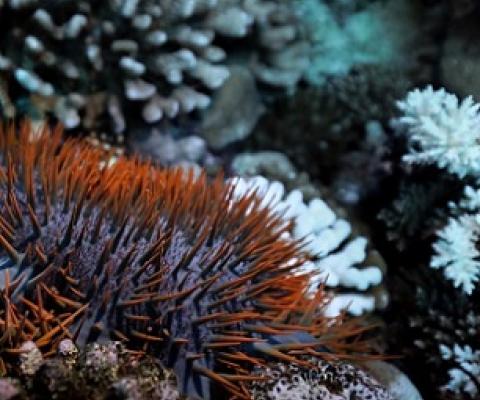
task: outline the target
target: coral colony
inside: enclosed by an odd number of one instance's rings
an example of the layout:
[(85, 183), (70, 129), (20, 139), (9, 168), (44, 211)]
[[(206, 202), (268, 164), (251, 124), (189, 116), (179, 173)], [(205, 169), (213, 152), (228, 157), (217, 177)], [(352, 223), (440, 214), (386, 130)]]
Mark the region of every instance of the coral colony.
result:
[[(163, 0), (158, 1), (136, 0), (44, 2), (10, 0), (0, 7), (0, 22), (7, 25), (19, 18), (23, 24), (8, 27), (1, 41), (0, 56), (0, 71), (33, 96), (37, 103), (52, 103), (50, 109), (67, 128), (83, 127), (99, 129), (102, 119), (109, 119), (115, 133), (121, 137), (125, 133), (128, 123), (125, 116), (125, 107), (135, 107), (139, 113), (139, 119), (151, 123), (204, 109), (210, 105), (212, 93), (221, 87), (230, 75), (228, 64), (232, 62), (222, 42), (236, 41), (240, 47), (246, 42), (244, 59), (259, 80), (275, 87), (293, 88), (302, 76), (307, 64), (306, 50), (309, 44), (302, 39), (298, 22), (290, 6), (283, 1)], [(92, 109), (92, 104), (96, 104), (98, 109)]]
[(235, 195), (241, 197), (254, 188), (261, 197), (265, 205), (271, 204), (274, 210), (278, 212), (287, 221), (293, 218), (293, 226), (288, 235), (297, 240), (302, 240), (306, 241), (305, 249), (311, 258), (300, 266), (299, 271), (313, 274), (310, 280), (309, 292), (312, 297), (322, 283), (327, 288), (343, 287), (345, 291), (334, 296), (325, 307), (323, 314), (333, 316), (340, 315), (342, 309), (348, 308), (350, 314), (359, 315), (375, 309), (375, 297), (370, 293), (364, 293), (367, 289), (380, 284), (382, 280), (382, 272), (378, 266), (366, 265), (360, 265), (367, 259), (367, 239), (363, 237), (357, 237), (349, 241), (351, 226), (346, 220), (337, 217), (330, 207), (321, 198), (314, 198), (307, 205), (304, 201), (302, 193), (298, 190), (294, 190), (287, 194), (283, 185), (278, 181), (270, 182), (263, 177), (257, 176), (249, 179), (239, 178), (234, 179), (235, 187)]
[(249, 398), (247, 383), (256, 379), (251, 369), (269, 358), (306, 366), (310, 363), (298, 356), (302, 353), (341, 357), (349, 349), (359, 352), (367, 350), (364, 343), (347, 341), (365, 329), (355, 323), (324, 317), (315, 310), (326, 303), (326, 293), (320, 287), (308, 300), (309, 275), (294, 272), (306, 261), (299, 241), (282, 239), (290, 224), (263, 204), (253, 190), (235, 197), (235, 185), (224, 184), (221, 176), (209, 183), (203, 174), (197, 178), (180, 170), (157, 170), (150, 165), (122, 159), (111, 165), (102, 161), (102, 152), (74, 140), (63, 141), (58, 129), (53, 135), (46, 129), (36, 133), (25, 123), (17, 134), (14, 128), (6, 129), (0, 135), (1, 160), (2, 206), (0, 243), (2, 247), (2, 369), (11, 369), (24, 341), (31, 340), (45, 354), (55, 352), (63, 339), (68, 338), (80, 345), (109, 338), (123, 342), (128, 346), (156, 356), (176, 371), (181, 391), (189, 395), (209, 398), (209, 382), (216, 383), (236, 398)]
[(475, 400), (480, 398), (480, 59), (479, 1), (472, 0), (49, 0), (0, 0), (0, 400), (214, 400)]

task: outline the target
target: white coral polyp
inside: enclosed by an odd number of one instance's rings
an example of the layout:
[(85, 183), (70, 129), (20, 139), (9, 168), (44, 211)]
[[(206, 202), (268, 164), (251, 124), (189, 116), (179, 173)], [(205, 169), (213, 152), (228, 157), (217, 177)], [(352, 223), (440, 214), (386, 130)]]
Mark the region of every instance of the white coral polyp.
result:
[(431, 258), (430, 267), (437, 269), (442, 268), (446, 278), (452, 281), (455, 287), (460, 288), (469, 295), (472, 293), (480, 276), (480, 253), (477, 248), (477, 244), (480, 236), (480, 214), (475, 215), (463, 215), (457, 219), (451, 218), (447, 226), (438, 233), (439, 239), (434, 243), (433, 247), (436, 254)]
[(397, 119), (395, 123), (404, 129), (410, 146), (410, 152), (403, 157), (406, 162), (421, 164), (435, 164), (441, 168), (445, 168), (451, 173), (461, 177), (480, 174), (480, 104), (475, 103), (471, 96), (460, 102), (456, 96), (447, 92), (443, 89), (435, 90), (430, 86), (422, 90), (416, 89), (410, 92), (403, 101), (398, 102), (399, 109), (403, 112), (403, 116)]
[[(257, 176), (247, 179), (236, 177), (230, 181), (235, 185), (234, 196), (239, 196), (255, 192), (261, 199), (261, 207), (269, 207), (287, 222), (293, 218), (294, 226), (288, 239), (303, 240), (305, 244), (305, 249), (314, 259), (305, 263), (299, 268), (298, 273), (312, 273), (309, 292), (313, 295), (321, 283), (331, 288), (340, 287), (362, 291), (381, 283), (383, 277), (380, 269), (376, 266), (357, 267), (366, 260), (367, 239), (363, 237), (349, 239), (351, 232), (351, 225), (345, 220), (339, 219), (328, 205), (320, 198), (313, 199), (308, 204), (304, 203), (302, 193), (298, 190), (293, 190), (285, 196), (285, 189), (282, 183), (276, 181), (272, 182), (261, 176)], [(375, 300), (373, 296), (366, 294), (350, 293), (347, 297), (343, 296), (336, 299), (339, 295), (335, 295), (330, 307), (326, 312), (331, 316), (338, 315), (343, 308), (356, 315), (375, 309)]]

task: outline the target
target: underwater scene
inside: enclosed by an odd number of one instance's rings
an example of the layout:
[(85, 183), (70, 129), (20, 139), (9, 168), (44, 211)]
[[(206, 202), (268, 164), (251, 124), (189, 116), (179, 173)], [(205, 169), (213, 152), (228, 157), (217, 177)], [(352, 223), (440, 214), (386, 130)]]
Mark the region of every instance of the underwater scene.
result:
[(467, 0), (0, 0), (0, 400), (479, 400), (480, 393), (480, 1)]

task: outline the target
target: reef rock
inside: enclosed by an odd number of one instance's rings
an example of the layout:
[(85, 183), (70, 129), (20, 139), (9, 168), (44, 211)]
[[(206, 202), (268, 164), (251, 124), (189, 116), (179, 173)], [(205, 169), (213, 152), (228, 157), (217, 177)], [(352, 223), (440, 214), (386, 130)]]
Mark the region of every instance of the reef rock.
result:
[(250, 135), (264, 110), (255, 82), (253, 75), (245, 68), (241, 67), (232, 67), (230, 77), (219, 91), (214, 96), (212, 105), (206, 113), (201, 128), (204, 136), (210, 146), (215, 149), (220, 149), (230, 144), (244, 139)]

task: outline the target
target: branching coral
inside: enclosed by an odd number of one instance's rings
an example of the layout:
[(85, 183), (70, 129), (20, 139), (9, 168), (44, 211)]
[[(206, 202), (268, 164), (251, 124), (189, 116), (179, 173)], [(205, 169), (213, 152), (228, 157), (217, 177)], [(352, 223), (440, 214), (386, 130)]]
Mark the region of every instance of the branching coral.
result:
[[(35, 1), (10, 1), (1, 7), (0, 25), (3, 33), (0, 43), (0, 68), (32, 96), (35, 103), (49, 103), (45, 107), (52, 112), (69, 128), (80, 126), (83, 117), (89, 128), (100, 128), (98, 119), (110, 115), (115, 132), (122, 135), (128, 122), (123, 112), (128, 108), (138, 109), (146, 122), (154, 122), (208, 107), (211, 92), (220, 87), (229, 76), (229, 56), (251, 65), (258, 78), (266, 83), (282, 87), (294, 87), (308, 64), (307, 45), (303, 40), (293, 11), (283, 1), (245, 0), (162, 0), (157, 2), (149, 0), (128, 0), (47, 2), (40, 5)], [(229, 43), (237, 41), (238, 51), (230, 55)], [(95, 111), (90, 110), (89, 104), (94, 96), (99, 102)], [(84, 118), (90, 112), (96, 114), (95, 118)], [(17, 91), (15, 100), (23, 95)]]
[(435, 253), (429, 265), (433, 268), (443, 268), (445, 277), (453, 282), (455, 287), (459, 287), (468, 294), (472, 293), (480, 276), (480, 253), (477, 248), (480, 235), (480, 223), (478, 215), (464, 215), (457, 219), (451, 218), (445, 228), (438, 232), (439, 240), (433, 246)]
[(461, 101), (454, 95), (447, 93), (444, 89), (434, 90), (430, 85), (423, 90), (417, 89), (410, 92), (404, 100), (397, 103), (403, 115), (394, 122), (400, 129), (404, 131), (410, 146), (409, 153), (404, 156), (404, 161), (415, 164), (434, 164), (461, 178), (467, 175), (478, 175), (480, 171), (480, 104), (475, 103), (472, 97), (468, 97)]
[(471, 186), (467, 185), (464, 189), (464, 193), (462, 198), (457, 203), (453, 202), (450, 203), (450, 210), (452, 214), (446, 226), (438, 232), (438, 239), (433, 245), (435, 253), (431, 260), (430, 265), (433, 268), (439, 268), (443, 269), (445, 277), (453, 282), (455, 287), (460, 287), (466, 294), (471, 295), (475, 288), (480, 275), (480, 253), (478, 250), (478, 242), (480, 238), (480, 191)]
[(480, 376), (480, 350), (474, 350), (469, 346), (462, 347), (457, 344), (456, 343), (452, 349), (444, 345), (439, 346), (443, 360), (453, 360), (457, 365), (456, 367), (449, 369), (448, 373), (450, 378), (448, 384), (444, 386), (444, 390), (452, 391), (458, 394), (465, 393), (471, 398), (475, 398), (479, 394)]
[[(412, 341), (415, 346), (413, 349), (402, 349), (405, 353), (416, 358), (416, 362), (423, 371), (418, 375), (418, 380), (435, 383), (429, 390), (435, 389), (435, 398), (439, 396), (439, 392), (448, 393), (446, 398), (455, 399), (476, 398), (479, 392), (480, 380), (478, 350), (478, 335), (480, 331), (480, 319), (478, 315), (476, 299), (455, 293), (442, 282), (424, 289), (427, 293), (417, 294), (417, 302), (415, 310), (411, 310), (409, 318), (409, 333), (404, 332), (406, 341)], [(427, 393), (426, 398), (433, 398), (434, 393)]]
[(480, 190), (473, 186), (465, 185), (463, 195), (457, 203), (453, 202), (449, 203), (451, 216), (446, 226), (438, 232), (438, 239), (433, 246), (435, 253), (430, 263), (431, 268), (440, 268), (444, 269), (444, 274), (446, 278), (452, 281), (456, 287), (461, 287), (464, 292), (470, 295), (473, 291), (480, 276), (480, 253), (478, 250), (478, 243), (480, 236)]
[(11, 129), (0, 134), (0, 233), (2, 281), (0, 306), (1, 367), (11, 365), (25, 340), (33, 341), (47, 355), (66, 337), (80, 344), (112, 338), (125, 342), (127, 346), (153, 354), (175, 370), (181, 391), (190, 395), (209, 399), (210, 381), (239, 398), (249, 398), (246, 382), (252, 379), (250, 370), (268, 357), (303, 364), (297, 353), (316, 351), (330, 356), (350, 350), (362, 352), (368, 349), (363, 341), (349, 341), (349, 337), (363, 331), (356, 321), (326, 318), (316, 309), (325, 305), (328, 297), (322, 288), (306, 297), (310, 278), (298, 268), (306, 261), (299, 242), (284, 236), (291, 226), (279, 215), (271, 211), (255, 193), (233, 196), (236, 186), (224, 182), (221, 176), (209, 184), (204, 174), (198, 177), (178, 170), (157, 170), (150, 165), (120, 158), (112, 165), (103, 161), (103, 152), (75, 140), (62, 140), (59, 131), (51, 137), (48, 131), (35, 132), (26, 124), (18, 135)]

